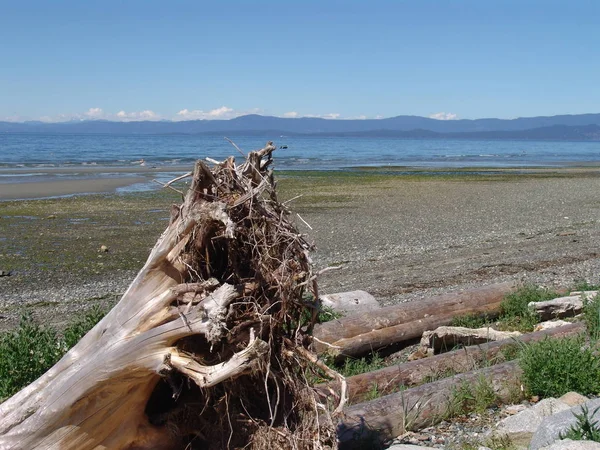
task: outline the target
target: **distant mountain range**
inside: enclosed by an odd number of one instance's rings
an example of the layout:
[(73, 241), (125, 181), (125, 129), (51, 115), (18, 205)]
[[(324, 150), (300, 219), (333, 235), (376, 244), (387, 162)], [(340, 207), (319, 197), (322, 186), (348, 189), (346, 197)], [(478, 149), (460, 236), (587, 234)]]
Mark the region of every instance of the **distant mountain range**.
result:
[(600, 114), (581, 114), (509, 119), (439, 120), (416, 116), (399, 116), (382, 119), (352, 120), (336, 120), (316, 118), (284, 118), (255, 115), (247, 115), (228, 120), (162, 121), (114, 122), (101, 120), (55, 123), (31, 122), (16, 123), (12, 122), (0, 122), (0, 133), (50, 133), (93, 134), (196, 134), (261, 135), (275, 137), (282, 135), (301, 135), (375, 137), (469, 139), (568, 140), (600, 141)]

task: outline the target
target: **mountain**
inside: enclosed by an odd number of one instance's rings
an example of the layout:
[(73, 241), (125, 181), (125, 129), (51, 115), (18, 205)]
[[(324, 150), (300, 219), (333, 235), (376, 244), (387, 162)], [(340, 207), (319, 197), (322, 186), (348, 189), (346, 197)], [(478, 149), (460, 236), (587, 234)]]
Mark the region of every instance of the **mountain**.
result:
[(287, 118), (253, 115), (247, 115), (228, 120), (201, 120), (174, 122), (164, 121), (113, 122), (102, 120), (55, 123), (29, 122), (18, 123), (0, 122), (0, 132), (35, 133), (112, 134), (259, 134), (267, 136), (290, 135), (325, 135), (388, 136), (420, 138), (442, 138), (536, 139), (579, 140), (600, 140), (596, 127), (600, 127), (600, 114), (583, 114), (509, 119), (468, 119), (445, 121), (416, 116), (399, 116), (382, 119), (354, 120), (335, 120), (316, 118)]

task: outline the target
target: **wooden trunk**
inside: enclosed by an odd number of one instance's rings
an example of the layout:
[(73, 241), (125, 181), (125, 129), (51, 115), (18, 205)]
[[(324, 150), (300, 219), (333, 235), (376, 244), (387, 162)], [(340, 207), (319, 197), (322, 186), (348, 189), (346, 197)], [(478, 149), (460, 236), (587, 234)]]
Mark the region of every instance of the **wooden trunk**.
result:
[(368, 314), (352, 315), (315, 326), (314, 334), (314, 348), (319, 353), (329, 353), (340, 359), (350, 356), (357, 357), (393, 344), (418, 338), (425, 332), (450, 323), (454, 317), (469, 314), (494, 316), (498, 314), (499, 307), (505, 295), (514, 289), (514, 283), (502, 283), (452, 294), (442, 295), (421, 300), (383, 308)]
[[(386, 395), (393, 392), (397, 392), (400, 388), (412, 387), (423, 383), (430, 379), (437, 379), (459, 373), (467, 372), (483, 365), (493, 364), (499, 360), (500, 353), (509, 346), (538, 341), (548, 338), (559, 338), (579, 334), (585, 330), (585, 325), (581, 323), (575, 323), (564, 326), (523, 335), (517, 339), (509, 339), (471, 346), (429, 357), (392, 366), (346, 378), (348, 390), (349, 401), (353, 403), (364, 401), (366, 396), (371, 392), (375, 391), (380, 395)], [(329, 389), (335, 389), (335, 385), (328, 383), (316, 386), (317, 390), (324, 396), (329, 395)]]

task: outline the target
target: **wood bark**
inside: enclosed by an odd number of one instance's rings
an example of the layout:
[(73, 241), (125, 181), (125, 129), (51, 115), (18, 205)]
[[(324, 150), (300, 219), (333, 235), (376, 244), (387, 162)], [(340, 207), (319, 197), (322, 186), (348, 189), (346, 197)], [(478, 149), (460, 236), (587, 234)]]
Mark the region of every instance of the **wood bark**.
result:
[[(501, 351), (520, 342), (526, 343), (539, 341), (548, 338), (559, 338), (579, 334), (585, 330), (585, 325), (581, 323), (574, 323), (560, 327), (542, 331), (525, 334), (516, 339), (509, 339), (471, 346), (429, 357), (392, 366), (346, 378), (349, 401), (353, 403), (364, 401), (366, 396), (375, 389), (381, 395), (386, 395), (398, 391), (399, 388), (416, 386), (425, 382), (429, 379), (436, 379), (441, 377), (470, 371), (483, 364), (488, 365), (501, 360)], [(327, 383), (316, 386), (318, 392), (323, 396), (330, 396), (330, 389), (336, 389), (336, 385)]]
[(447, 295), (442, 295), (423, 300), (383, 308), (368, 314), (354, 315), (317, 325), (314, 331), (314, 349), (319, 353), (329, 353), (339, 360), (349, 356), (357, 357), (393, 344), (418, 338), (425, 332), (450, 323), (455, 316), (471, 314), (481, 315), (486, 314), (491, 317), (497, 314), (501, 303), (505, 295), (514, 289), (514, 283), (507, 282)]
[(344, 449), (359, 449), (365, 443), (359, 439), (374, 433), (380, 440), (387, 440), (400, 435), (409, 430), (415, 430), (434, 424), (442, 419), (452, 405), (453, 399), (453, 391), (462, 384), (473, 385), (483, 379), (490, 383), (499, 401), (510, 401), (520, 390), (520, 381), (521, 371), (516, 361), (512, 361), (454, 376), (385, 396), (371, 401), (349, 406), (344, 410), (345, 414), (338, 427), (338, 435)]
[(240, 446), (254, 448), (284, 448), (300, 436), (298, 448), (321, 448), (321, 444), (335, 446), (335, 431), (322, 426), (316, 432), (310, 414), (316, 407), (299, 370), (306, 363), (305, 334), (300, 318), (315, 307), (303, 298), (306, 287), (314, 287), (307, 244), (289, 220), (284, 206), (277, 201), (272, 174), (268, 168), (274, 148), (271, 142), (263, 149), (249, 154), (245, 163), (237, 167), (231, 157), (211, 169), (199, 160), (183, 204), (172, 209), (171, 222), (158, 241), (145, 264), (117, 305), (72, 349), (43, 376), (0, 405), (0, 449), (59, 449), (63, 450), (114, 449), (224, 448)]

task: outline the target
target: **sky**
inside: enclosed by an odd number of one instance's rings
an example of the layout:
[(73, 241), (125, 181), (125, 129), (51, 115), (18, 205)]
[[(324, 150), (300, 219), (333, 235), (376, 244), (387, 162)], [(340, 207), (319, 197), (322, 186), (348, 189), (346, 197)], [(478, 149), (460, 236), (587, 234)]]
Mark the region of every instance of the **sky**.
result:
[(448, 119), (503, 118), (600, 112), (600, 3), (596, 0), (457, 0), (333, 1), (323, 0), (235, 1), (75, 0), (0, 0), (0, 120), (19, 121), (30, 120), (57, 121), (91, 119), (148, 120), (226, 119), (249, 113), (287, 117), (372, 118), (411, 115)]

